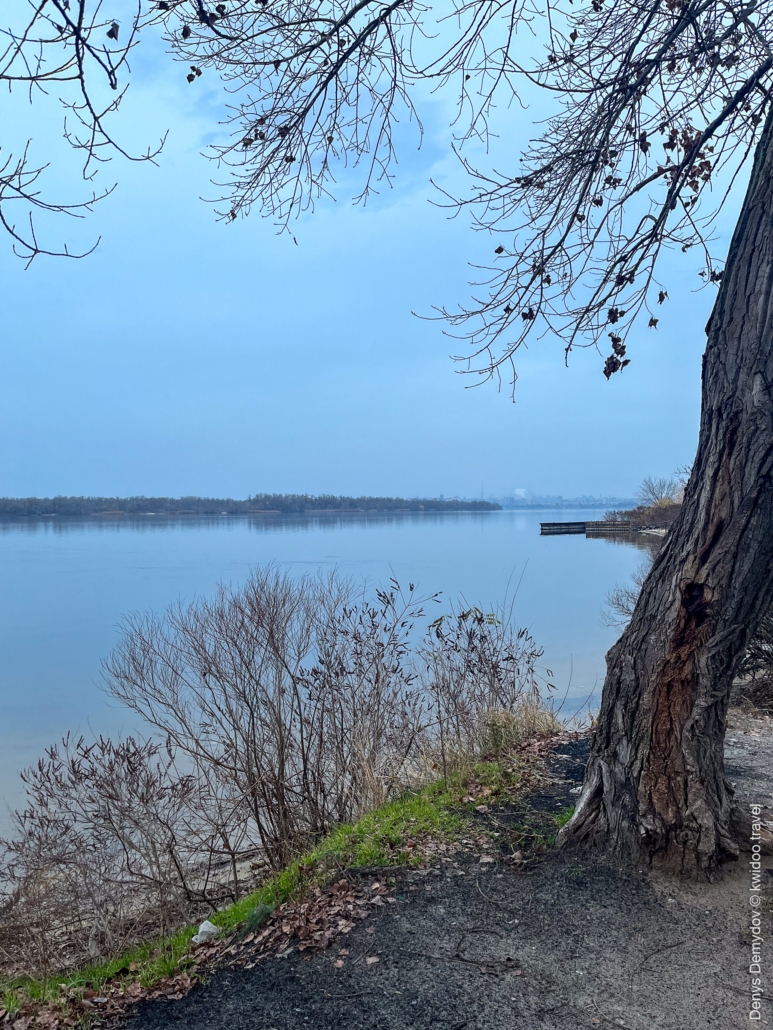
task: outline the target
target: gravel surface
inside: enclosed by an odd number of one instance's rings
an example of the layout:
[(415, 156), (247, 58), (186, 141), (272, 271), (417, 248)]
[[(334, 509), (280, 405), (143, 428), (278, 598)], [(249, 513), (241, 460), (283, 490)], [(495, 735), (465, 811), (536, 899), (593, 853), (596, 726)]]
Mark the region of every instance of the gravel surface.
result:
[(747, 805), (753, 801), (773, 808), (773, 720), (768, 716), (759, 717), (735, 709), (730, 714), (725, 742), (725, 772), (736, 790), (735, 799), (739, 804)]

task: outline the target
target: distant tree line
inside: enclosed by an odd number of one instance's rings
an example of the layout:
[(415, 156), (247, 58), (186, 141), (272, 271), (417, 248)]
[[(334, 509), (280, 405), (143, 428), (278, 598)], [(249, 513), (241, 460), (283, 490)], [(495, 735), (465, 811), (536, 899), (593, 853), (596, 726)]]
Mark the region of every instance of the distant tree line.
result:
[(405, 512), (428, 511), (439, 512), (500, 510), (501, 504), (480, 500), (475, 501), (388, 497), (291, 494), (272, 494), (260, 493), (242, 500), (188, 496), (179, 498), (135, 496), (131, 497), (104, 497), (0, 498), (0, 516), (34, 516), (55, 515), (68, 516), (118, 514), (175, 514), (228, 515), (270, 512), (285, 514), (297, 514), (307, 512)]

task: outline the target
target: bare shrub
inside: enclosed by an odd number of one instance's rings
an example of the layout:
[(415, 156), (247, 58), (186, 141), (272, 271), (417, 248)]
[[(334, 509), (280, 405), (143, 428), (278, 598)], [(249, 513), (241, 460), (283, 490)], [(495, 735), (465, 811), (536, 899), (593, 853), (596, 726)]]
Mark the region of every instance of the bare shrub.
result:
[(160, 934), (241, 895), (255, 884), (255, 865), (280, 869), (330, 830), (379, 806), (403, 790), (470, 761), (476, 755), (509, 748), (523, 738), (557, 729), (557, 721), (539, 695), (537, 665), (542, 653), (526, 630), (514, 630), (511, 610), (487, 614), (476, 608), (453, 608), (422, 631), (424, 604), (411, 587), (404, 593), (396, 582), (370, 596), (335, 576), (292, 578), (271, 567), (257, 570), (241, 589), (219, 588), (214, 597), (172, 606), (163, 617), (132, 615), (125, 621), (123, 639), (103, 666), (106, 689), (145, 720), (155, 736), (152, 741), (65, 740), (24, 775), (28, 807), (15, 814), (13, 839), (0, 843), (1, 948), (24, 970), (43, 973), (74, 963), (114, 956), (136, 941)]
[(773, 611), (766, 614), (761, 623), (755, 636), (747, 649), (740, 671), (741, 675), (753, 677), (764, 677), (768, 679), (773, 679)]
[(530, 719), (524, 718), (532, 707), (546, 708), (539, 692), (537, 663), (542, 654), (526, 629), (513, 629), (511, 609), (501, 609), (497, 612), (483, 613), (479, 608), (455, 609), (431, 623), (422, 655), (425, 663), (425, 689), (432, 702), (436, 726), (431, 743), (439, 749), (444, 777), (454, 768), (465, 765), (475, 755), (497, 749), (495, 741), (512, 743), (528, 735)]
[(403, 749), (422, 728), (422, 710), (409, 661), (409, 634), (422, 609), (411, 591), (404, 597), (397, 586), (376, 593), (375, 602), (354, 595), (352, 586), (337, 579), (291, 578), (271, 568), (255, 572), (241, 590), (220, 589), (214, 599), (172, 608), (163, 619), (152, 616), (132, 617), (126, 621), (124, 639), (103, 667), (110, 694), (141, 715), (191, 762), (195, 775), (206, 781), (221, 810), (232, 812), (220, 829), (225, 849), (233, 848), (233, 826), (249, 845), (261, 848), (272, 866), (279, 869), (321, 835), (387, 797), (389, 783), (398, 781)]
[(773, 611), (769, 611), (764, 617), (754, 637), (748, 647), (739, 671), (739, 681), (736, 685), (736, 698), (745, 702), (760, 710), (771, 711), (773, 707)]
[(90, 744), (69, 738), (48, 749), (45, 757), (21, 775), (27, 791), (27, 808), (13, 815), (14, 837), (1, 843), (0, 883), (6, 894), (0, 946), (13, 964), (45, 974), (74, 960), (92, 959), (115, 953), (144, 934), (161, 934), (184, 918), (182, 869), (188, 864), (181, 812), (189, 803), (193, 787), (192, 778), (176, 774), (173, 763), (157, 744), (129, 739), (118, 744), (102, 739)]
[(602, 616), (604, 624), (610, 626), (623, 626), (627, 624), (632, 615), (644, 582), (652, 565), (652, 555), (648, 560), (640, 566), (632, 573), (630, 583), (622, 585), (618, 584), (606, 594), (607, 611)]

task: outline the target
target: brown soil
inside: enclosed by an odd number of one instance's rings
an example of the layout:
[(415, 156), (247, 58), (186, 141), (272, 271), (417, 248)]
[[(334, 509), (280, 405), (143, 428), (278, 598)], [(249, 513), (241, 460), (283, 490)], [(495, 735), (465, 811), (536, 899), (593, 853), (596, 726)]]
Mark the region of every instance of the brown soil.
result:
[[(637, 870), (622, 872), (549, 854), (537, 861), (513, 864), (509, 830), (524, 820), (524, 806), (493, 805), (479, 816), (482, 829), (500, 831), (501, 847), (479, 855), (466, 852), (442, 858), (431, 868), (395, 872), (394, 900), (322, 954), (294, 953), (249, 962), (252, 968), (223, 968), (182, 999), (144, 1002), (131, 1015), (127, 1030), (160, 1030), (175, 1026), (200, 1030), (391, 1030), (576, 1030), (619, 1026), (631, 1030), (729, 1030), (750, 1025), (750, 924), (748, 856), (727, 869), (721, 882), (705, 885), (662, 880)], [(738, 801), (773, 804), (773, 722), (737, 714), (728, 733), (728, 776), (736, 781)], [(552, 781), (529, 799), (531, 825), (570, 804), (582, 777), (587, 740), (560, 743), (551, 761)], [(763, 961), (762, 1025), (773, 1019), (773, 962)], [(348, 873), (369, 889), (375, 873)], [(765, 907), (763, 933), (770, 939), (770, 909)]]

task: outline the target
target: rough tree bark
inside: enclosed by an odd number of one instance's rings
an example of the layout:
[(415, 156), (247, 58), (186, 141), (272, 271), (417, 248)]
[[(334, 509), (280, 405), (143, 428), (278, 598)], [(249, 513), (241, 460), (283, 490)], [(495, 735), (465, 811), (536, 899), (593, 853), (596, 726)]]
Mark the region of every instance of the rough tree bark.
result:
[(724, 775), (723, 748), (730, 688), (747, 643), (773, 599), (773, 112), (759, 142), (743, 208), (732, 240), (722, 284), (708, 326), (702, 378), (702, 405), (698, 451), (679, 518), (672, 526), (646, 580), (629, 626), (608, 654), (602, 703), (583, 789), (575, 814), (559, 837), (559, 846), (600, 849), (622, 859), (684, 872), (710, 873), (722, 862), (738, 855), (729, 827), (732, 790)]

